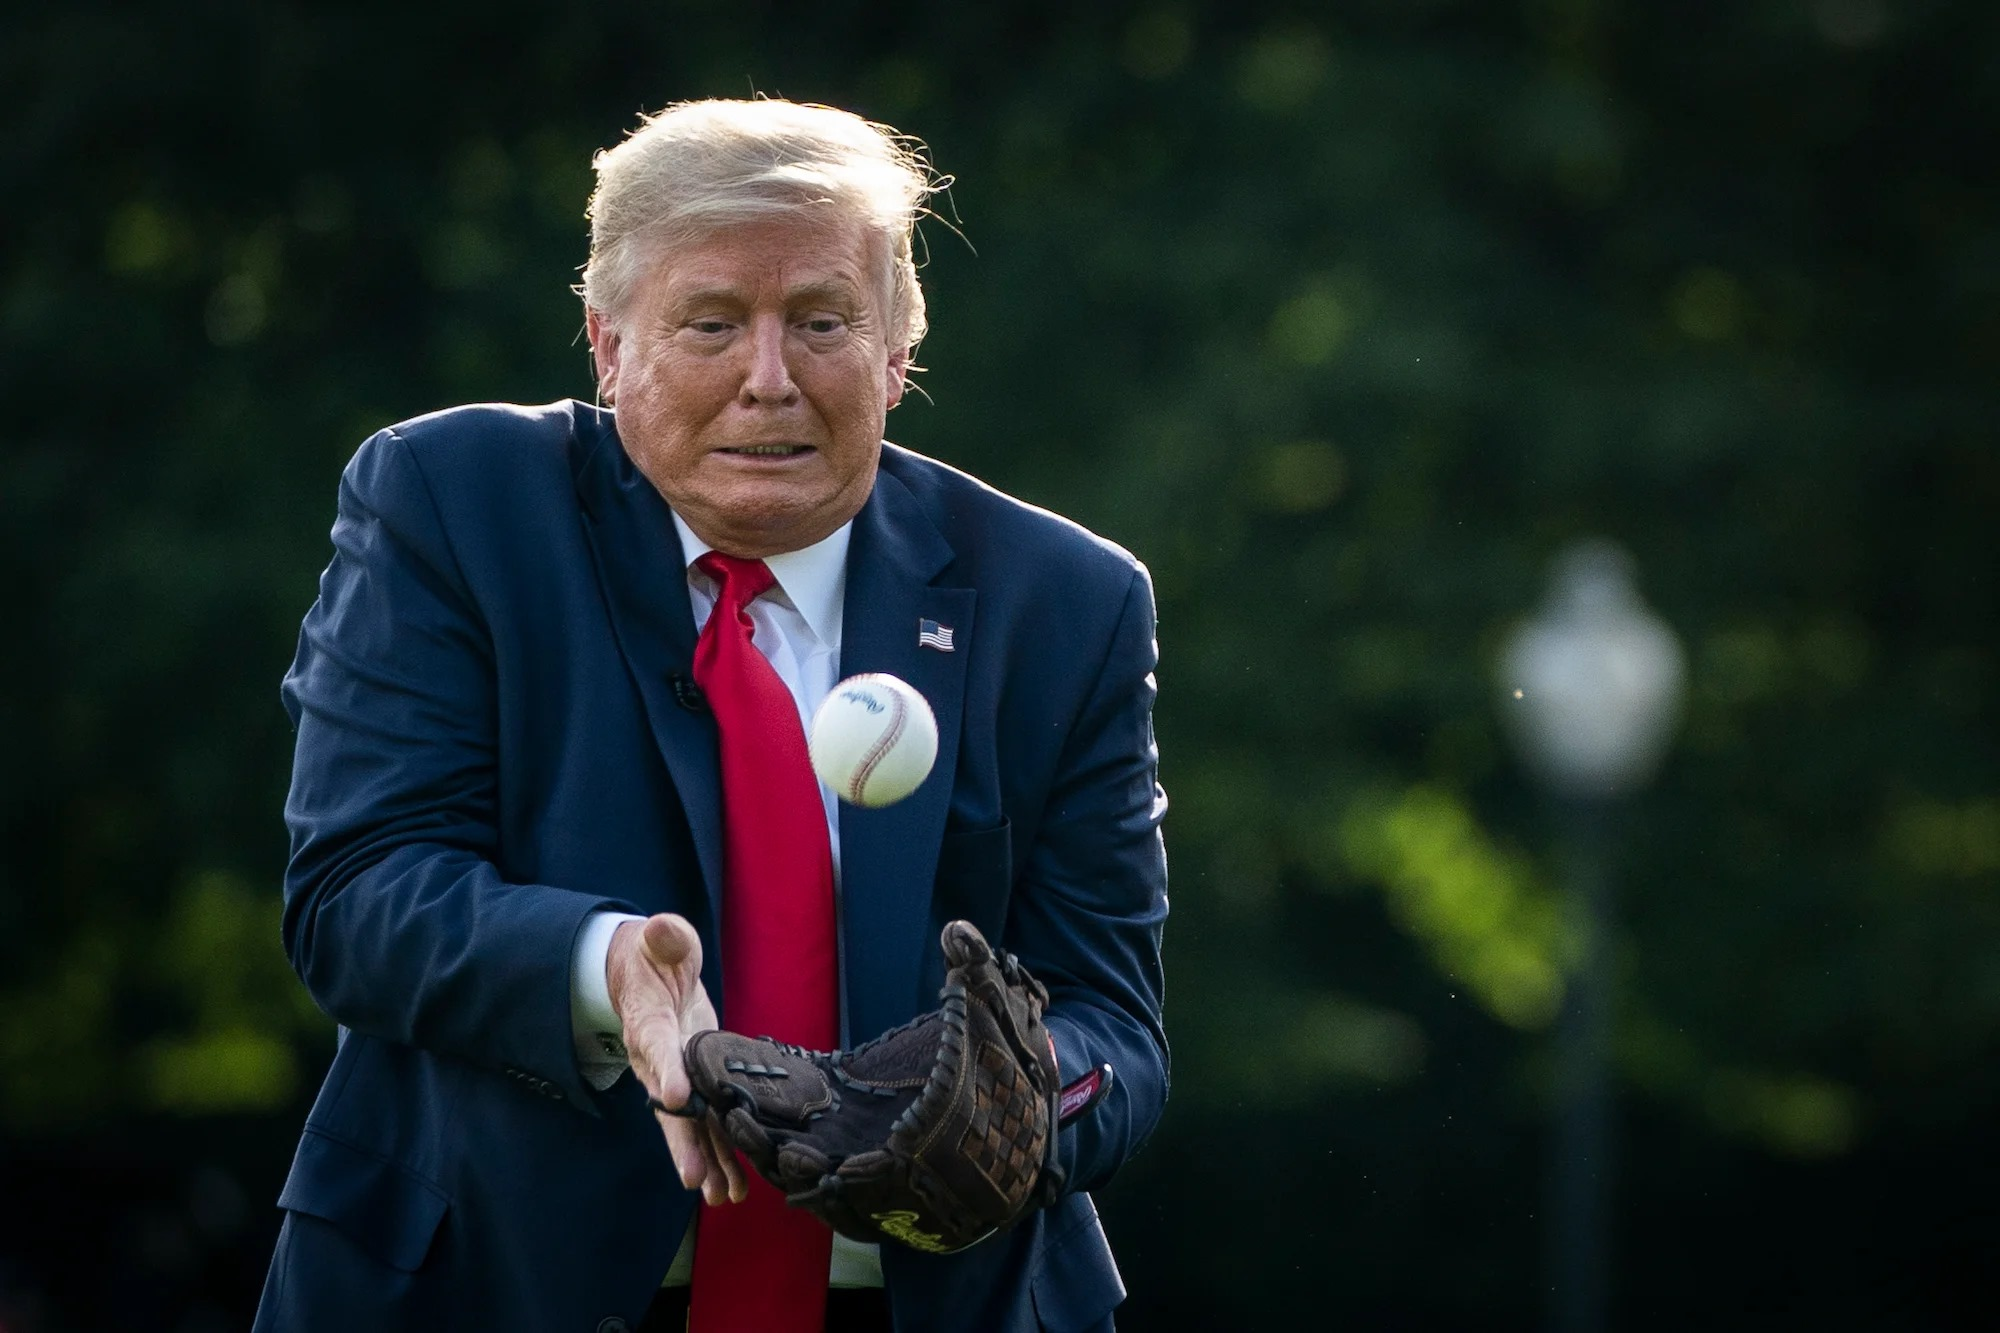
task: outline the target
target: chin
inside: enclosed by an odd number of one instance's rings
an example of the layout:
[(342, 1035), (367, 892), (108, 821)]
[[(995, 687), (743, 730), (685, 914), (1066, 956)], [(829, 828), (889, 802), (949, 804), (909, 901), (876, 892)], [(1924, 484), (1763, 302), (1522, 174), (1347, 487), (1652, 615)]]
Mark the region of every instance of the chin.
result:
[(708, 525), (716, 531), (708, 532), (698, 525), (697, 533), (727, 553), (759, 558), (811, 545), (838, 527), (841, 520), (828, 522), (820, 505), (808, 501), (796, 503), (734, 503), (717, 507)]

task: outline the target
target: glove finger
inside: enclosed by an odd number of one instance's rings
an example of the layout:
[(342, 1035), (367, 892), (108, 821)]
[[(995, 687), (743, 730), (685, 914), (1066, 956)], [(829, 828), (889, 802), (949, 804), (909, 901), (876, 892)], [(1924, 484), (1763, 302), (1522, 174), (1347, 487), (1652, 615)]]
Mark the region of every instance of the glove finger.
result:
[(871, 1210), (879, 1207), (878, 1191), (865, 1186), (856, 1188), (847, 1176), (844, 1163), (842, 1168), (820, 1176), (808, 1186), (788, 1195), (787, 1202), (812, 1213), (838, 1233), (858, 1241), (876, 1243), (882, 1240), (882, 1231), (869, 1215)]
[(840, 1164), (837, 1174), (850, 1185), (869, 1184), (891, 1177), (898, 1171), (898, 1161), (893, 1153), (879, 1149), (852, 1155)]
[(776, 1156), (771, 1138), (749, 1109), (737, 1106), (721, 1118), (721, 1130), (730, 1143), (745, 1155), (762, 1175), (771, 1178), (776, 1164)]
[(954, 920), (946, 925), (941, 935), (941, 944), (948, 968), (960, 968), (990, 962), (993, 956), (991, 948), (979, 930), (969, 920)]
[[(849, 1240), (873, 1244), (884, 1240), (876, 1215), (904, 1209), (908, 1186), (900, 1180), (900, 1166), (886, 1150), (859, 1153), (818, 1177), (801, 1177), (797, 1188), (786, 1195), (785, 1203), (812, 1214)], [(803, 1152), (795, 1160), (802, 1168), (809, 1164)], [(849, 1169), (856, 1163), (863, 1163), (860, 1176)]]
[(775, 1174), (773, 1181), (789, 1192), (797, 1191), (806, 1192), (816, 1188), (829, 1173), (831, 1164), (825, 1155), (810, 1145), (795, 1140), (779, 1146), (775, 1155)]
[[(998, 1011), (1014, 1007), (1031, 1007), (1038, 1013), (1044, 992), (1013, 959), (996, 953), (976, 927), (966, 920), (950, 922), (943, 931), (941, 942), (947, 965), (947, 987), (962, 987), (970, 997)], [(1009, 978), (1017, 972), (1023, 983), (1016, 986)]]

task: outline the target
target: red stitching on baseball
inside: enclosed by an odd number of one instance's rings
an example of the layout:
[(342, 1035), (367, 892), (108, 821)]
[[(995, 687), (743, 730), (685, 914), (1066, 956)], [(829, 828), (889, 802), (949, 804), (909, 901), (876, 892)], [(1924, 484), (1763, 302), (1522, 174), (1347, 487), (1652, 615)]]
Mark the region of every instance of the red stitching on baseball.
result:
[(861, 759), (856, 768), (850, 786), (850, 802), (861, 805), (863, 792), (870, 775), (902, 735), (909, 709), (900, 692), (886, 688), (882, 691), (888, 695), (892, 703), (890, 722), (884, 733)]

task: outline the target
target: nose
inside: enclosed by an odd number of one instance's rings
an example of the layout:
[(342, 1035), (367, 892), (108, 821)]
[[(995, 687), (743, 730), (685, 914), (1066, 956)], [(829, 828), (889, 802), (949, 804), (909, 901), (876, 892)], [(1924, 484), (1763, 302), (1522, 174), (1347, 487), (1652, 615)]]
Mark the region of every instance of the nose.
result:
[(783, 405), (795, 400), (799, 392), (789, 369), (786, 322), (781, 315), (758, 315), (750, 323), (746, 338), (748, 362), (740, 395), (746, 402), (761, 405)]

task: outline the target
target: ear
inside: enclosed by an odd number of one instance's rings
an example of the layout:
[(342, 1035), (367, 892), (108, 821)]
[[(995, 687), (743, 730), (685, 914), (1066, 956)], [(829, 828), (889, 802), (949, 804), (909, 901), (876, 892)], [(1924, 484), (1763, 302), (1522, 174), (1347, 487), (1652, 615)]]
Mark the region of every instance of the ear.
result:
[(897, 406), (904, 394), (912, 349), (905, 347), (890, 354), (887, 365), (885, 409), (892, 409)]
[(621, 343), (617, 330), (596, 308), (586, 308), (586, 333), (591, 346), (600, 399), (607, 405), (614, 405)]

